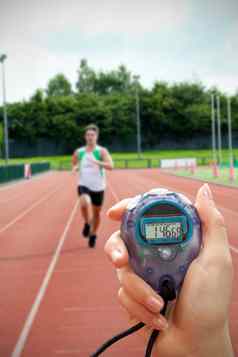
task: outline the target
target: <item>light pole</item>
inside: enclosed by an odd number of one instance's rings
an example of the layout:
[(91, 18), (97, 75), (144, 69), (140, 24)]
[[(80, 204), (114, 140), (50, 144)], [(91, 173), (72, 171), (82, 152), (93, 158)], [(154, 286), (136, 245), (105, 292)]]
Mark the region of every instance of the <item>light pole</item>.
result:
[(220, 97), (221, 96), (217, 95), (217, 117), (218, 133), (218, 149), (219, 165), (223, 164), (222, 163), (222, 147), (221, 130), (221, 122), (220, 105)]
[(5, 68), (4, 63), (7, 58), (8, 57), (4, 54), (0, 56), (0, 62), (2, 65), (2, 81), (3, 99), (3, 106), (4, 124), (4, 133), (5, 151), (5, 159), (6, 165), (8, 165), (9, 155), (9, 151), (8, 132), (8, 120), (7, 116), (6, 97), (6, 92), (5, 73)]
[(212, 143), (213, 161), (213, 165), (216, 165), (217, 163), (216, 143), (216, 134), (215, 117), (215, 109), (214, 94), (211, 94), (211, 111), (212, 133)]
[(229, 96), (227, 99), (227, 108), (228, 126), (228, 139), (229, 151), (230, 169), (230, 179), (233, 180), (234, 180), (234, 168), (233, 155), (232, 138), (232, 127), (231, 110), (231, 100)]
[(140, 105), (139, 90), (138, 92), (139, 86), (139, 82), (140, 76), (138, 75), (134, 75), (135, 88), (136, 94), (136, 114), (137, 132), (137, 153), (139, 158), (141, 158), (141, 130), (140, 113)]

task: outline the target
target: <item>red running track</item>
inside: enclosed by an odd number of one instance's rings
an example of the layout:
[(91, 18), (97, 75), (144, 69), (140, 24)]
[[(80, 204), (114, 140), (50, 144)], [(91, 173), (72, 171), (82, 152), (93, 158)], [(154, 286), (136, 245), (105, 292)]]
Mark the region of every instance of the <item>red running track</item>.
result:
[[(91, 352), (106, 339), (121, 330), (128, 327), (127, 318), (117, 302), (117, 294), (118, 284), (115, 275), (103, 251), (104, 243), (111, 233), (118, 228), (118, 224), (108, 220), (104, 212), (117, 200), (143, 192), (157, 186), (162, 186), (183, 192), (193, 199), (200, 184), (200, 182), (165, 174), (156, 170), (137, 170), (115, 171), (109, 174), (109, 183), (103, 212), (98, 244), (96, 250), (89, 250), (85, 240), (79, 235), (82, 227), (75, 191), (75, 178), (68, 173), (52, 173), (35, 180), (0, 189), (0, 208), (1, 212), (0, 229), (0, 274), (1, 278), (0, 295), (0, 357), (34, 357), (51, 357), (55, 356), (72, 357), (77, 356), (88, 357)], [(237, 237), (238, 219), (238, 190), (215, 185), (211, 185), (217, 202), (224, 215), (227, 222), (235, 270), (234, 290), (230, 315), (230, 322), (233, 344), (238, 355), (238, 245)], [(143, 356), (144, 346), (137, 334), (116, 345), (104, 355), (119, 357), (122, 353), (129, 357)]]

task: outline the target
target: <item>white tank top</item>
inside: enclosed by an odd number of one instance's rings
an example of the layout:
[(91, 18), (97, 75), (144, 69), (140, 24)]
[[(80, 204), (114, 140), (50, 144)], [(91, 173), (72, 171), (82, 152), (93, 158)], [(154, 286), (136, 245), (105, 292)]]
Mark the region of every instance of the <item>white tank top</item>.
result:
[(79, 148), (77, 151), (77, 156), (79, 163), (79, 185), (84, 186), (91, 190), (96, 192), (105, 190), (106, 186), (105, 170), (93, 162), (94, 159), (102, 161), (101, 151), (101, 147), (97, 146), (92, 152), (87, 152), (85, 147)]

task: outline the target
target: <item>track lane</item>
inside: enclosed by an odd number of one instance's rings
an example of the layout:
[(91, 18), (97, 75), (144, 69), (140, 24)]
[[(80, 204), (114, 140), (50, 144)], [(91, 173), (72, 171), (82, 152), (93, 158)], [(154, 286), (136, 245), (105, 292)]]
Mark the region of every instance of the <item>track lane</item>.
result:
[(56, 183), (58, 185), (64, 182), (64, 179), (56, 173), (48, 177), (37, 181), (33, 186), (25, 186), (22, 188), (19, 187), (20, 191), (19, 195), (22, 194), (24, 195), (20, 198), (22, 199), (17, 199), (12, 202), (6, 203), (0, 207), (1, 213), (0, 226), (0, 230), (2, 229), (19, 215), (21, 214), (23, 210), (26, 210), (37, 201), (41, 199), (44, 194), (48, 194), (53, 191), (56, 187)]
[[(45, 356), (50, 357), (63, 355), (68, 357), (75, 356), (88, 357), (103, 341), (119, 331), (128, 328), (128, 320), (126, 315), (121, 309), (117, 300), (118, 283), (113, 270), (104, 253), (104, 245), (109, 235), (118, 228), (118, 223), (110, 221), (106, 216), (106, 210), (116, 201), (118, 188), (114, 184), (114, 179), (109, 178), (109, 185), (115, 191), (107, 190), (106, 199), (102, 215), (102, 223), (99, 233), (99, 238), (96, 250), (92, 250), (87, 247), (87, 240), (81, 237), (82, 221), (79, 214), (75, 217), (66, 242), (38, 314), (24, 350), (23, 356)], [(131, 357), (135, 357), (143, 354), (144, 346), (140, 339), (136, 335), (114, 346), (105, 356), (112, 356), (119, 357), (123, 353)], [(134, 188), (132, 183), (123, 188), (124, 195), (129, 195)], [(57, 296), (57, 300), (52, 310), (52, 305)], [(44, 344), (40, 343), (43, 337)]]
[(50, 176), (56, 173), (56, 171), (49, 171), (35, 175), (29, 180), (23, 179), (12, 182), (9, 182), (4, 184), (0, 184), (0, 197), (3, 195), (16, 192), (20, 189), (26, 185), (30, 186), (32, 185), (39, 180), (42, 180), (42, 178), (46, 177), (46, 179)]
[(79, 204), (78, 199), (74, 205), (66, 224), (65, 228), (60, 238), (55, 251), (52, 257), (52, 259), (43, 280), (36, 297), (34, 301), (31, 309), (25, 321), (25, 323), (16, 344), (13, 352), (11, 357), (20, 357), (25, 346), (26, 341), (30, 332), (35, 319), (42, 301), (44, 299), (45, 293), (52, 275), (53, 273), (63, 246), (67, 237), (67, 235), (75, 215), (76, 215)]
[[(10, 357), (28, 313), (44, 276), (45, 272), (48, 267), (60, 236), (65, 227), (75, 196), (72, 189), (71, 191), (62, 190), (60, 194), (52, 196), (49, 201), (44, 202), (33, 210), (20, 221), (11, 227), (1, 236), (0, 243), (0, 275), (1, 279), (0, 292), (0, 318), (2, 322), (0, 326), (0, 357)], [(73, 187), (74, 183), (74, 179), (67, 174), (63, 174), (55, 176), (55, 185), (64, 181), (69, 187)]]

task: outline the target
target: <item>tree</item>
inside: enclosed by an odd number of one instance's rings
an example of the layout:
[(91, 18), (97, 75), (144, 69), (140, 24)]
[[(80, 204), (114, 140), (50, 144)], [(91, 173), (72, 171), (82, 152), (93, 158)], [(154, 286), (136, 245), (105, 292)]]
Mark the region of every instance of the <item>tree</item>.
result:
[(49, 97), (54, 96), (68, 96), (72, 94), (72, 89), (71, 84), (64, 74), (60, 73), (59, 73), (49, 81), (46, 91), (46, 92)]
[(33, 95), (31, 96), (30, 100), (36, 103), (42, 103), (44, 100), (44, 90), (40, 89), (37, 89)]
[(86, 59), (82, 59), (80, 63), (80, 66), (78, 72), (78, 79), (76, 84), (76, 88), (77, 88), (79, 93), (90, 93), (95, 92), (96, 73), (94, 71), (91, 67), (88, 66), (88, 63)]
[(95, 89), (96, 93), (101, 94), (108, 94), (116, 92), (121, 93), (128, 93), (133, 87), (132, 76), (130, 72), (128, 71), (124, 65), (120, 65), (116, 70), (114, 70), (107, 72), (99, 72), (97, 76), (96, 77), (96, 82)]
[(1, 122), (0, 125), (0, 157), (2, 157), (3, 148), (4, 136), (3, 124)]
[(129, 91), (133, 87), (132, 76), (131, 74), (124, 65), (120, 65), (116, 70), (112, 70), (107, 72), (103, 71), (95, 72), (88, 64), (87, 59), (82, 59), (80, 65), (78, 72), (78, 80), (76, 84), (79, 93), (96, 93), (100, 95), (108, 94), (116, 92), (125, 93)]

